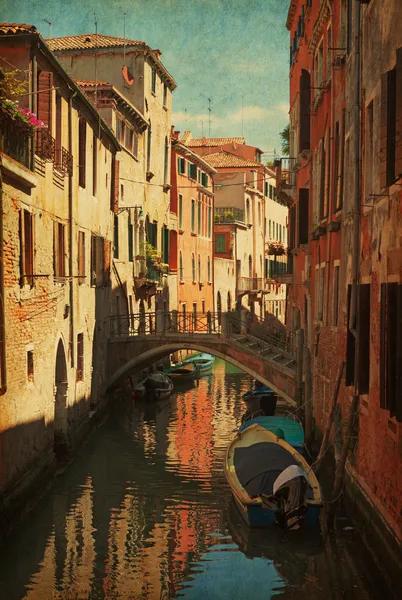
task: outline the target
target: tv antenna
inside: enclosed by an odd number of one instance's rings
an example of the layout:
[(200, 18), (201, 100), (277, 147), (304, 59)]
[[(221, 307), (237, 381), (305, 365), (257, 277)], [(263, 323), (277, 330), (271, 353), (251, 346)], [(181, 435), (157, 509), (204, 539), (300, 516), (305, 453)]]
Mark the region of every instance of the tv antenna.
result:
[(126, 13), (120, 6), (119, 9), (120, 11), (123, 15), (123, 34), (124, 44), (123, 48), (124, 58), (124, 65), (123, 65), (124, 67), (126, 63), (125, 59), (126, 53)]
[(42, 18), (42, 20), (48, 24), (49, 28), (49, 36), (47, 37), (51, 38), (52, 22), (46, 18)]
[(201, 120), (200, 122), (202, 127), (202, 139), (204, 136), (204, 121)]
[[(97, 106), (97, 55), (96, 51), (95, 52), (94, 58), (95, 62), (95, 91), (94, 98), (95, 106)], [(94, 13), (95, 34), (95, 50), (96, 50), (97, 40), (98, 30), (98, 25), (97, 20), (96, 13)]]
[(242, 137), (244, 137), (244, 95), (241, 96), (242, 104), (242, 110), (241, 114), (242, 122)]
[(211, 137), (211, 111), (212, 113), (211, 104), (211, 100), (212, 99), (208, 98), (208, 104), (209, 122), (209, 137)]

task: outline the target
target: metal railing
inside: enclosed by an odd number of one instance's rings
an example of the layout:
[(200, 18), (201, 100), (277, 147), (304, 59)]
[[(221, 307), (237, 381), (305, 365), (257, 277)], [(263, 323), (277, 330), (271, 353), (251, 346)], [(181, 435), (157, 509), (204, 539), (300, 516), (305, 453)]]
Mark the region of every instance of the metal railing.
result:
[(55, 140), (46, 128), (39, 128), (36, 133), (36, 143), (35, 154), (43, 160), (47, 162), (54, 162), (55, 158)]
[(69, 175), (72, 173), (73, 165), (73, 158), (71, 154), (63, 147), (55, 149), (54, 169), (61, 173), (63, 175)]
[(237, 207), (214, 207), (215, 219), (216, 224), (223, 223), (221, 224), (228, 223), (232, 223), (236, 221), (244, 223), (245, 221), (245, 210)]
[(288, 186), (292, 187), (296, 185), (296, 158), (282, 158), (276, 161), (275, 160), (276, 174), (276, 180), (277, 190)]
[(154, 334), (163, 335), (169, 333), (198, 334), (216, 334), (220, 335), (222, 332), (222, 313), (213, 313), (209, 312), (205, 313), (194, 312), (190, 313), (181, 313), (177, 311), (164, 312), (159, 312), (140, 313), (136, 314), (123, 314), (115, 315), (110, 317), (110, 337), (153, 335)]
[(266, 289), (266, 282), (265, 278), (253, 277), (238, 277), (238, 281), (237, 288), (238, 292), (241, 293), (251, 291), (258, 291)]
[(17, 120), (12, 118), (11, 114), (6, 107), (1, 107), (0, 114), (0, 151), (17, 161), (29, 169), (30, 165), (30, 139), (32, 136), (34, 130), (27, 125), (25, 125)]

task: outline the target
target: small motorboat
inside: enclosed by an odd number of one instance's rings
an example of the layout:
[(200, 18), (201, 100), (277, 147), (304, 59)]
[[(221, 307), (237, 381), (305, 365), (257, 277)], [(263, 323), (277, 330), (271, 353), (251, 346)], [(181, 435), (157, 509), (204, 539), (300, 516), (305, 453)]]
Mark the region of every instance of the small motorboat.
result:
[(278, 397), (276, 393), (269, 387), (256, 382), (254, 389), (247, 392), (243, 395), (243, 399), (246, 405), (247, 410), (250, 414), (260, 412), (265, 416), (273, 416), (275, 413)]
[(304, 431), (302, 425), (297, 421), (288, 417), (280, 416), (251, 416), (250, 418), (246, 419), (240, 427), (239, 431), (242, 432), (253, 424), (257, 424), (267, 430), (272, 432), (285, 441), (300, 453), (303, 453), (304, 447)]
[(181, 364), (186, 365), (189, 363), (195, 363), (199, 369), (199, 373), (202, 374), (210, 371), (212, 367), (215, 360), (215, 356), (205, 353), (203, 353), (198, 355), (190, 357), (190, 358), (186, 360)]
[(173, 388), (173, 382), (164, 372), (158, 372), (149, 375), (133, 388), (133, 390), (135, 397), (152, 400), (161, 400), (166, 399), (171, 395)]
[(182, 363), (177, 364), (172, 366), (163, 372), (175, 381), (181, 381), (185, 382), (194, 380), (198, 378), (200, 374), (200, 367), (195, 362), (191, 362), (186, 364)]
[(297, 529), (303, 522), (317, 524), (322, 505), (322, 498), (320, 486), (314, 472), (302, 456), (284, 440), (279, 438), (275, 434), (256, 424), (252, 424), (239, 433), (227, 449), (225, 464), (225, 474), (237, 506), (246, 523), (252, 527), (266, 527), (276, 522), (282, 527), (289, 529)]

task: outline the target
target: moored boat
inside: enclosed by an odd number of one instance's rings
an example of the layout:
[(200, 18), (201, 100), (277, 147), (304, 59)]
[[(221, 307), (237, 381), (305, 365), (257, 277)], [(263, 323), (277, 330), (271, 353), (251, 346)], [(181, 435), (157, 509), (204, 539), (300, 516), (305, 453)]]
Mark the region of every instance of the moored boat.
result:
[(214, 356), (207, 353), (202, 353), (195, 356), (192, 356), (181, 364), (186, 365), (191, 362), (196, 364), (199, 369), (199, 373), (205, 373), (211, 370), (215, 360)]
[(149, 375), (133, 388), (134, 393), (136, 397), (152, 400), (160, 400), (167, 399), (171, 394), (173, 390), (173, 383), (169, 377), (162, 372), (158, 372)]
[(306, 461), (293, 447), (273, 433), (256, 424), (252, 424), (238, 434), (227, 449), (225, 463), (225, 474), (240, 512), (250, 527), (266, 527), (276, 522), (286, 528), (295, 529), (304, 521), (310, 524), (316, 524), (322, 507), (322, 499), (320, 486), (314, 473)]
[(261, 411), (264, 416), (273, 416), (275, 413), (278, 397), (276, 393), (268, 386), (258, 385), (257, 382), (255, 388), (245, 393), (242, 398), (246, 405), (247, 410), (252, 414)]
[(288, 417), (280, 416), (258, 416), (247, 419), (240, 427), (238, 431), (242, 432), (253, 424), (257, 424), (267, 430), (272, 432), (282, 439), (299, 452), (302, 453), (304, 449), (304, 431), (302, 425), (297, 421)]
[(181, 363), (174, 365), (163, 372), (175, 381), (190, 381), (194, 380), (198, 378), (200, 373), (200, 367), (195, 362), (185, 363)]

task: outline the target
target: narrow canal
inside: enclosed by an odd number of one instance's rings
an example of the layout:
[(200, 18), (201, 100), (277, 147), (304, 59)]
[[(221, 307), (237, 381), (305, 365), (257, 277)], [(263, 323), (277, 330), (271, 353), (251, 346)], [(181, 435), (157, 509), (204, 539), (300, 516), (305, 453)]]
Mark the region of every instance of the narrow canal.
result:
[(120, 399), (113, 408), (107, 421), (92, 436), (68, 470), (57, 477), (51, 490), (25, 524), (0, 551), (0, 598), (5, 600), (90, 599), (154, 599), (183, 598), (197, 600), (242, 600), (278, 598), (303, 600), (352, 599), (362, 600), (391, 597), (349, 522), (341, 519), (338, 524), (341, 533), (337, 540), (324, 540), (318, 531), (310, 535), (303, 531), (285, 532), (276, 530), (250, 531), (243, 523), (232, 503), (222, 468), (225, 449), (240, 422), (243, 411), (241, 396), (251, 386), (251, 379), (223, 361), (216, 361), (213, 373), (201, 379), (198, 385), (177, 390), (169, 400), (146, 408), (130, 400)]

